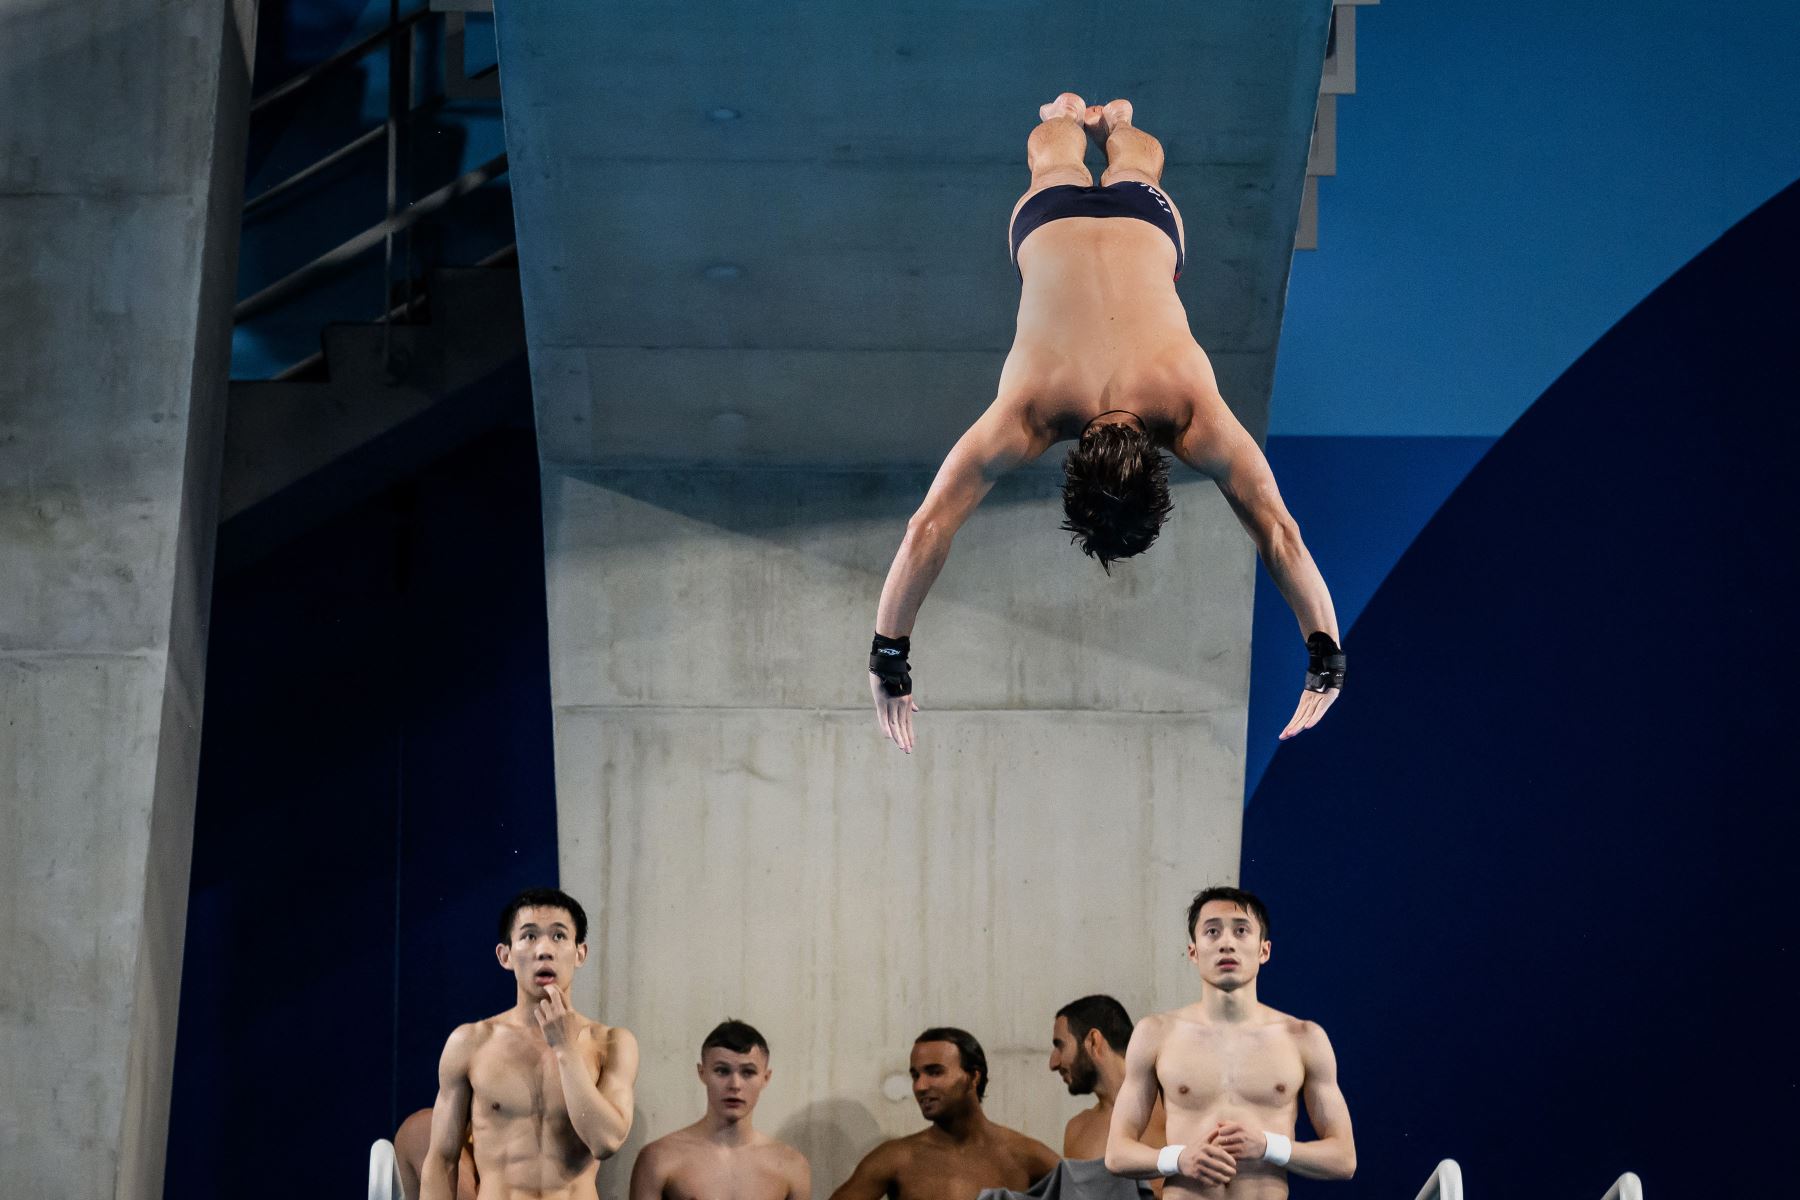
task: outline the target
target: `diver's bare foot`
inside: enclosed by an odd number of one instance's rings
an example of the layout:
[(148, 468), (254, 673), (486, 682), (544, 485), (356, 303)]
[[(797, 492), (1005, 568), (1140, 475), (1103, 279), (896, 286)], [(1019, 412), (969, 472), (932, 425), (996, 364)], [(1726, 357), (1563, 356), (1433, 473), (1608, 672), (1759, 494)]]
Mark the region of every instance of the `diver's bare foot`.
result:
[(1103, 117), (1104, 109), (1098, 105), (1088, 105), (1085, 109), (1081, 119), (1083, 127), (1091, 141), (1097, 146), (1104, 146), (1108, 133)]
[(1040, 120), (1046, 122), (1060, 118), (1081, 119), (1087, 106), (1080, 96), (1071, 92), (1065, 92), (1060, 94), (1052, 101), (1040, 107)]
[(1102, 107), (1102, 120), (1108, 135), (1118, 128), (1132, 126), (1133, 107), (1130, 101), (1123, 99), (1115, 99)]

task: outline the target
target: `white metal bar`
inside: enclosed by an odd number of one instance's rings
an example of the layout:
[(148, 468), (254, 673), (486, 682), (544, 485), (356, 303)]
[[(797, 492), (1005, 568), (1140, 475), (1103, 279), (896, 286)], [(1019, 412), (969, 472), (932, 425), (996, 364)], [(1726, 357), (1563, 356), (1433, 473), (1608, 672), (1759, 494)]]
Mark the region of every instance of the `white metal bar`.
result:
[(1438, 1164), (1430, 1178), (1418, 1194), (1415, 1200), (1464, 1200), (1463, 1182), (1460, 1167), (1454, 1160), (1445, 1159)]
[(1643, 1192), (1641, 1180), (1633, 1172), (1626, 1172), (1616, 1181), (1605, 1195), (1602, 1200), (1643, 1200)]
[(395, 1146), (384, 1138), (373, 1143), (370, 1154), (368, 1185), (368, 1200), (402, 1200), (403, 1193), (398, 1172)]

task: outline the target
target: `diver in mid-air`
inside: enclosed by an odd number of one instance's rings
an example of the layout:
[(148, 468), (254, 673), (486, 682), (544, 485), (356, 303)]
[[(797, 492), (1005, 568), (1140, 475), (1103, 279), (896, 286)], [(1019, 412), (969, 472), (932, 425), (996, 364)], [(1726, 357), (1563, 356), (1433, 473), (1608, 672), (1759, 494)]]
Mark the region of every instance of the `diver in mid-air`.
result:
[[(1149, 548), (1171, 508), (1164, 450), (1217, 482), (1300, 624), (1309, 657), (1302, 696), (1282, 739), (1314, 726), (1340, 693), (1346, 672), (1331, 596), (1280, 496), (1266, 458), (1221, 398), (1211, 362), (1193, 337), (1174, 285), (1184, 262), (1181, 214), (1159, 184), (1165, 156), (1159, 140), (1134, 127), (1128, 100), (1093, 107), (1069, 92), (1040, 108), (1041, 123), (1027, 140), (1030, 187), (1012, 211), (1009, 243), (1023, 284), (1015, 340), (1001, 373), (996, 399), (952, 448), (909, 526), (882, 588), (870, 658), (870, 684), (881, 731), (907, 752), (915, 745), (909, 635), (923, 600), (944, 565), (953, 536), (1000, 475), (1068, 438), (1077, 441), (1065, 460), (1065, 530), (1104, 567)], [(1103, 146), (1109, 163), (1097, 187), (1083, 162), (1089, 137)]]

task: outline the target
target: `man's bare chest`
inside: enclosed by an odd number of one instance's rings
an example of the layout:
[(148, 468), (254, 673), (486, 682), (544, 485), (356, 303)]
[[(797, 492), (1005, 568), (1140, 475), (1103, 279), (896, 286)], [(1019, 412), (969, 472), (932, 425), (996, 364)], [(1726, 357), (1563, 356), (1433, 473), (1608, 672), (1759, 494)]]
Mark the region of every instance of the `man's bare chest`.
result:
[(679, 1168), (670, 1175), (663, 1194), (663, 1200), (784, 1200), (788, 1191), (788, 1185), (772, 1155), (752, 1150), (741, 1150), (733, 1153), (712, 1155)]
[(472, 1104), (476, 1116), (497, 1119), (566, 1114), (566, 1109), (560, 1077), (560, 1067), (555, 1053), (544, 1041), (511, 1034), (493, 1039), (476, 1053), (470, 1064), (469, 1076), (472, 1090)]
[(1157, 1057), (1157, 1077), (1166, 1107), (1173, 1111), (1206, 1111), (1222, 1104), (1279, 1110), (1294, 1104), (1304, 1082), (1304, 1066), (1297, 1046), (1284, 1028), (1276, 1026), (1263, 1026), (1247, 1030), (1204, 1030), (1187, 1027), (1172, 1035)]
[(1026, 1190), (1031, 1182), (1028, 1169), (1012, 1155), (997, 1147), (934, 1147), (914, 1154), (896, 1178), (896, 1200), (964, 1200), (982, 1189), (995, 1187), (1018, 1191)]

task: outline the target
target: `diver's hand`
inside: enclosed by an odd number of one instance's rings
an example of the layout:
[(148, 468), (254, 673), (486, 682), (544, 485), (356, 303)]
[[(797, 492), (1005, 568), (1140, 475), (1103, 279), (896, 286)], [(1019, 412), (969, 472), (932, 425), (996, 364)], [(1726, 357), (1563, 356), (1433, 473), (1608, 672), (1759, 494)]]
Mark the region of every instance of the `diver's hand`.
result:
[(920, 710), (912, 694), (896, 696), (887, 693), (880, 678), (871, 672), (868, 676), (880, 731), (903, 750), (910, 753), (914, 745), (914, 733), (912, 725), (912, 714)]
[(1333, 637), (1322, 631), (1315, 631), (1307, 638), (1308, 662), (1303, 694), (1294, 715), (1279, 737), (1286, 740), (1316, 725), (1341, 692), (1346, 678), (1346, 656)]
[(1323, 692), (1304, 691), (1293, 716), (1279, 736), (1280, 740), (1287, 740), (1316, 725), (1340, 694), (1340, 689), (1333, 688)]

